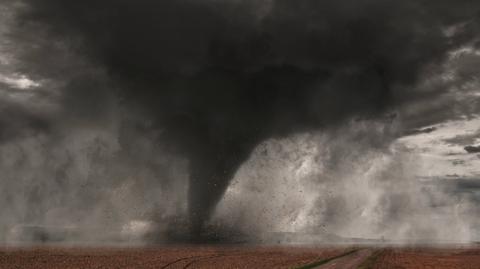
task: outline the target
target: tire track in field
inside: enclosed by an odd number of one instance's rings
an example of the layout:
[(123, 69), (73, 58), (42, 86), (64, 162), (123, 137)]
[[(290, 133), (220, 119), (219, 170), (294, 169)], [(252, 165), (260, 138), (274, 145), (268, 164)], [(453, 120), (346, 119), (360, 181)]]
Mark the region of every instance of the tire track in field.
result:
[(381, 256), (386, 253), (386, 250), (382, 249), (383, 250), (377, 250), (373, 252), (370, 256), (361, 263), (357, 269), (369, 269), (373, 268)]
[(231, 254), (232, 255), (218, 254), (220, 255), (215, 255), (204, 257), (197, 259), (194, 260), (190, 262), (183, 267), (183, 269), (187, 269), (188, 268), (194, 264), (200, 261), (202, 261), (212, 259), (223, 257), (237, 256), (240, 254), (235, 255)]
[(166, 264), (159, 269), (166, 269), (173, 265), (174, 265), (183, 261), (185, 261), (194, 258), (208, 257), (212, 255), (197, 255), (199, 256), (195, 256), (185, 257), (181, 258)]
[(328, 258), (312, 263), (296, 268), (299, 269), (310, 269), (323, 268), (322, 266), (330, 263), (337, 260), (351, 255), (356, 253), (360, 251), (362, 251), (362, 249), (354, 249), (350, 251), (348, 251), (346, 252), (336, 256)]
[[(183, 268), (188, 268), (197, 262), (205, 260), (218, 258), (225, 257), (237, 256), (241, 256), (244, 254), (235, 253), (237, 254), (217, 254), (203, 255), (193, 256), (181, 258), (167, 264), (160, 268), (163, 269), (169, 268), (172, 266), (181, 262), (186, 261), (188, 262)], [(189, 261), (190, 259), (194, 259), (190, 261)]]
[(372, 249), (366, 248), (357, 251), (348, 255), (343, 256), (317, 267), (313, 267), (316, 269), (357, 269), (361, 267), (363, 263), (371, 257), (374, 252)]

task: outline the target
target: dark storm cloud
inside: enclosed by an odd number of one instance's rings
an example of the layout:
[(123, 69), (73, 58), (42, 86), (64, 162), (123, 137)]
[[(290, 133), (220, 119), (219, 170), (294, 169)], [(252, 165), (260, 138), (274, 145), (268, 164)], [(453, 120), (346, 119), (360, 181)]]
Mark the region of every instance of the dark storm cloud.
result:
[[(18, 20), (32, 29), (47, 31), (50, 44), (62, 44), (86, 60), (107, 70), (109, 78), (116, 82), (124, 105), (141, 113), (153, 123), (150, 128), (162, 131), (160, 140), (169, 142), (175, 150), (185, 153), (190, 161), (190, 211), (194, 222), (199, 225), (209, 216), (238, 168), (257, 144), (265, 139), (330, 126), (352, 117), (376, 117), (402, 103), (439, 96), (440, 91), (416, 92), (414, 86), (422, 73), (432, 66), (443, 62), (448, 52), (462, 45), (476, 40), (479, 3), (467, 0), (441, 1), (414, 0), (408, 1), (378, 0), (295, 1), (285, 0), (262, 1), (168, 0), (161, 1), (93, 0), (75, 1), (53, 0), (24, 0), (27, 6)], [(85, 81), (69, 83), (64, 95), (65, 109), (76, 108), (83, 118), (93, 119), (102, 112), (103, 89), (97, 91), (101, 97), (96, 98), (96, 90)], [(58, 61), (53, 55), (40, 73), (47, 73), (57, 61), (68, 67), (68, 62)], [(456, 28), (449, 35), (444, 32), (449, 27)], [(35, 59), (36, 55), (31, 53), (28, 57)]]
[(465, 146), (474, 144), (477, 138), (478, 139), (480, 136), (480, 130), (478, 130), (471, 134), (459, 135), (452, 138), (447, 139), (443, 140), (449, 144), (454, 145), (456, 145)]
[(464, 148), (466, 152), (467, 151), (469, 153), (480, 153), (480, 146), (468, 146)]
[(0, 101), (0, 144), (6, 141), (10, 141), (28, 136), (47, 132), (51, 129), (50, 120), (46, 115), (43, 115), (37, 111), (32, 110), (12, 102), (4, 101)]
[(459, 177), (454, 179), (450, 178), (451, 179), (441, 179), (436, 182), (437, 186), (443, 187), (449, 192), (458, 196), (463, 194), (464, 195), (466, 194), (468, 198), (472, 201), (476, 203), (480, 202), (480, 182), (478, 178), (467, 178)]
[(469, 178), (471, 179), (466, 178), (468, 179), (463, 179), (456, 181), (456, 186), (459, 190), (460, 191), (480, 191), (480, 180), (476, 178)]

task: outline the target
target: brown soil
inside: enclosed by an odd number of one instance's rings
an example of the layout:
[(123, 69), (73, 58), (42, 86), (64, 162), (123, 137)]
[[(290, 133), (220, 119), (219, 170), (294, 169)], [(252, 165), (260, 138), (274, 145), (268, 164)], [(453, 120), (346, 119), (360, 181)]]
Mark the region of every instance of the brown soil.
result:
[(437, 249), (413, 248), (411, 249), (393, 249), (385, 250), (377, 259), (375, 265), (370, 268), (375, 269), (384, 269), (388, 268), (397, 269), (448, 269), (452, 268), (467, 269), (480, 269), (480, 248), (469, 249), (465, 248), (443, 249)]
[(295, 268), (323, 259), (329, 258), (343, 253), (345, 249), (294, 248), (272, 247), (198, 247), (139, 248), (125, 249), (90, 249), (68, 248), (42, 248), (4, 249), (0, 250), (0, 268), (34, 268), (39, 269), (46, 268), (50, 269), (93, 268), (202, 268)]

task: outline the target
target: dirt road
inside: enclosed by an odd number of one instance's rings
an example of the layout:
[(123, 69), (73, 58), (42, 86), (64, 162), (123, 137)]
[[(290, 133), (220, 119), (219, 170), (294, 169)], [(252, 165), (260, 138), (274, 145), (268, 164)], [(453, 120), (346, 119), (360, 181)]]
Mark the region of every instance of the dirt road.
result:
[(374, 253), (374, 249), (361, 249), (359, 250), (342, 257), (333, 260), (325, 264), (315, 267), (315, 269), (354, 269), (359, 268), (362, 264), (364, 262)]

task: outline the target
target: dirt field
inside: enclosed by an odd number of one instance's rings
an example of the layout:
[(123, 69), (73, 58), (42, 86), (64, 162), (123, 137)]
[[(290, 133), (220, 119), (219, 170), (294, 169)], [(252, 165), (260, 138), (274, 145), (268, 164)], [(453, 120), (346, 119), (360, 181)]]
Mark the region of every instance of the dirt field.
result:
[(376, 259), (375, 265), (370, 268), (375, 269), (393, 268), (398, 269), (403, 268), (436, 269), (459, 268), (480, 269), (480, 248), (474, 248), (470, 249), (466, 248), (450, 249), (432, 249), (418, 248), (416, 249), (394, 249), (384, 250), (382, 254)]
[(473, 268), (480, 269), (480, 248), (430, 249), (425, 248), (411, 249), (387, 248), (383, 249), (362, 247), (350, 248), (281, 247), (236, 247), (214, 246), (193, 246), (179, 247), (137, 248), (109, 249), (44, 247), (32, 248), (0, 248), (0, 268), (39, 268), (67, 269), (74, 268), (197, 268), (318, 268), (341, 269), (358, 268), (363, 269), (438, 268)]
[(290, 248), (276, 247), (255, 247), (251, 248), (235, 247), (171, 247), (167, 248), (117, 249), (83, 249), (73, 248), (69, 249), (55, 248), (9, 249), (1, 249), (0, 254), (0, 268), (46, 268), (51, 269), (56, 268), (60, 269), (79, 268), (179, 268), (294, 268), (320, 260), (330, 258), (343, 253), (345, 249)]

